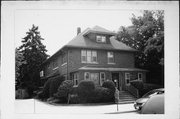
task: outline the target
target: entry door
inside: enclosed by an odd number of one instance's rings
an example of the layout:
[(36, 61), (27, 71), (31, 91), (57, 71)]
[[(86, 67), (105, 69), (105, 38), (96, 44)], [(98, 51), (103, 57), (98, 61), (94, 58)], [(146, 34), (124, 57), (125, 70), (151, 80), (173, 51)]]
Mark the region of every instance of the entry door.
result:
[(120, 87), (120, 84), (119, 73), (112, 73), (112, 80), (115, 84), (115, 85), (118, 89), (119, 90), (123, 89)]

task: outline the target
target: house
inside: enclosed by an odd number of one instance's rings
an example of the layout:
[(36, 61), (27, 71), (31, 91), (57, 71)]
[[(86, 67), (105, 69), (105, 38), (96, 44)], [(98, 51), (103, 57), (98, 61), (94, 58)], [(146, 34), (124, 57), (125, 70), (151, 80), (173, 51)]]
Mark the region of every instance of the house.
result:
[(135, 68), (135, 62), (134, 55), (137, 50), (131, 48), (121, 42), (115, 40), (115, 33), (98, 26), (92, 28), (88, 28), (82, 32), (80, 28), (77, 29), (77, 36), (68, 43), (48, 59), (44, 62), (44, 69), (42, 73), (44, 74), (43, 77), (49, 77), (55, 75), (62, 75), (66, 77), (66, 79), (70, 79), (74, 81), (74, 86), (76, 86), (83, 80), (92, 80), (97, 85), (102, 85), (104, 81), (109, 80), (114, 81), (119, 90), (126, 90), (135, 95), (139, 95), (136, 89), (130, 85), (130, 80), (141, 80), (146, 83), (146, 70)]

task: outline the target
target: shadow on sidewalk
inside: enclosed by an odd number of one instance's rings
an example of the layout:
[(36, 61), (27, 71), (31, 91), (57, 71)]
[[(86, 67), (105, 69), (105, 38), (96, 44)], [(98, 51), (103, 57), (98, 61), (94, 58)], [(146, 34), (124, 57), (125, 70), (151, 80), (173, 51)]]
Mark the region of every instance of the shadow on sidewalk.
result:
[(135, 113), (139, 114), (140, 113), (136, 110), (131, 110), (133, 111), (126, 111), (120, 112), (116, 112), (104, 113), (107, 114), (122, 114), (135, 112)]

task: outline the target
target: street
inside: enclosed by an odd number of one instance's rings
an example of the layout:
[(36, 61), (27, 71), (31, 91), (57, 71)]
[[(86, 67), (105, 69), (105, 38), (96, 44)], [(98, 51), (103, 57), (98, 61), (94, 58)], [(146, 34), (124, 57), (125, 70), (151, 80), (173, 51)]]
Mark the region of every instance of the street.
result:
[(90, 105), (74, 104), (66, 105), (68, 104), (59, 104), (53, 105), (42, 102), (38, 100), (30, 99), (26, 99), (28, 100), (15, 100), (15, 113), (21, 114), (25, 113), (28, 114), (136, 114), (137, 116), (138, 112), (134, 109), (133, 104), (134, 103), (126, 104), (118, 104), (118, 106), (117, 108), (117, 104), (94, 104)]

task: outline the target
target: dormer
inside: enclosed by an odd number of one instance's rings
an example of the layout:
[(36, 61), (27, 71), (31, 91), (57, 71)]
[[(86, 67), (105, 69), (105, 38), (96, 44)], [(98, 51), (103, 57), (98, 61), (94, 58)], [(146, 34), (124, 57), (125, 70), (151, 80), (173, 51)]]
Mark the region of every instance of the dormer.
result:
[(96, 35), (96, 42), (101, 43), (106, 43), (107, 41), (106, 40), (106, 36), (104, 35)]
[(100, 43), (108, 43), (106, 44), (110, 43), (109, 39), (111, 39), (109, 38), (113, 36), (117, 34), (115, 33), (110, 31), (98, 26), (96, 26), (91, 29), (89, 29), (82, 35), (85, 37), (89, 37), (87, 38), (93, 41), (93, 42)]

